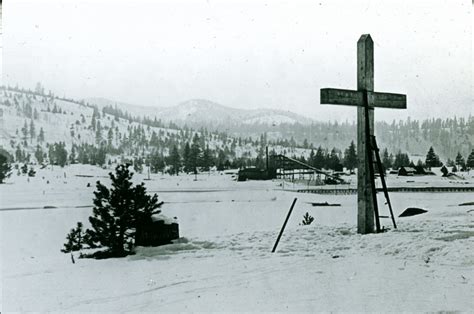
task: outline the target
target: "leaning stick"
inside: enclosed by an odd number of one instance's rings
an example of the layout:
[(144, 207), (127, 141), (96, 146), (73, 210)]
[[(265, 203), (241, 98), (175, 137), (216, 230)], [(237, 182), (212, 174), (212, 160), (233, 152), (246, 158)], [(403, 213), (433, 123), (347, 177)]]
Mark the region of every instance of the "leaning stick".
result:
[(283, 233), (287, 223), (293, 210), (295, 204), (297, 200), (297, 198), (295, 198), (291, 206), (287, 216), (282, 227), (277, 239), (275, 243), (273, 248), (272, 253), (274, 253), (277, 247)]

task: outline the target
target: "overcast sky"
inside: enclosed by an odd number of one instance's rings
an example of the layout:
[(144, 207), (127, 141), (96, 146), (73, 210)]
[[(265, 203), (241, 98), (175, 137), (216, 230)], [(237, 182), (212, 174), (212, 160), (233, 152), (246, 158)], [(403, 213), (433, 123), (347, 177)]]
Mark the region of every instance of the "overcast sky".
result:
[(441, 117), (474, 114), (472, 94), (473, 51), (472, 34), (472, 2), (452, 0), (440, 1), (323, 1), (198, 1), (38, 1), (10, 0), (3, 4), (3, 83), (33, 88), (38, 81), (58, 95), (76, 98), (101, 97), (148, 106), (171, 106), (192, 98), (205, 98), (230, 107), (245, 108), (267, 107), (289, 110), (321, 120), (355, 120), (355, 108), (319, 105), (319, 89), (325, 87), (356, 89), (356, 42), (362, 33), (370, 33), (375, 43), (375, 90), (408, 94), (408, 110), (376, 109), (376, 119)]

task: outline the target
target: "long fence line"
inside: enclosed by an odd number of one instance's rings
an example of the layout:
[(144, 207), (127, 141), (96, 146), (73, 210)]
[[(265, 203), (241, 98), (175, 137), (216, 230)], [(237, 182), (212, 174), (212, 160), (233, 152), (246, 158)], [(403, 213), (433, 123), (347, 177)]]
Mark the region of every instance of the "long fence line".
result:
[[(474, 187), (388, 187), (388, 192), (414, 192), (412, 193), (421, 192), (428, 192), (432, 193), (439, 192), (445, 193), (468, 192), (474, 192)], [(346, 195), (357, 194), (357, 188), (325, 189), (321, 188), (317, 189), (306, 188), (308, 189), (297, 189), (296, 192), (301, 193), (325, 194), (342, 195)], [(382, 188), (378, 188), (376, 192), (382, 192)]]

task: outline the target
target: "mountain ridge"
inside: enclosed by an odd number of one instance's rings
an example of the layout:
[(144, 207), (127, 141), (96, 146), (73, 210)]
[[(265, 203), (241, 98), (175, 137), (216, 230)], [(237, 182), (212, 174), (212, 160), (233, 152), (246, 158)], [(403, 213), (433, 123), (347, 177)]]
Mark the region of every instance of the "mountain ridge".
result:
[(127, 111), (135, 115), (155, 116), (163, 121), (181, 124), (185, 124), (189, 126), (199, 127), (213, 125), (228, 125), (229, 123), (233, 125), (259, 124), (270, 125), (278, 125), (284, 123), (293, 124), (297, 123), (304, 124), (311, 124), (314, 120), (290, 111), (266, 108), (246, 109), (235, 108), (227, 106), (205, 99), (190, 99), (173, 106), (165, 107), (152, 107), (136, 105), (112, 100), (105, 98), (88, 98), (83, 100), (100, 108), (107, 106), (113, 106), (117, 105), (117, 108)]

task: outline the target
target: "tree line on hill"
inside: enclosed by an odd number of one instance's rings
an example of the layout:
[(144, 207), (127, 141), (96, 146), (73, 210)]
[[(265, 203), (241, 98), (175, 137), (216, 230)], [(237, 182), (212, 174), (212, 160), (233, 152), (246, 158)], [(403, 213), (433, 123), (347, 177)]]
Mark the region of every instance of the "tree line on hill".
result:
[[(251, 166), (263, 168), (265, 161), (265, 147), (268, 146), (274, 154), (278, 153), (299, 159), (317, 168), (338, 170), (343, 166), (350, 170), (354, 169), (357, 161), (354, 142), (349, 140), (345, 144), (339, 144), (344, 139), (355, 136), (353, 130), (354, 124), (331, 122), (304, 126), (294, 125), (290, 127), (283, 124), (278, 128), (284, 132), (293, 130), (292, 135), (287, 138), (276, 138), (269, 132), (264, 132), (257, 136), (231, 136), (225, 132), (215, 131), (211, 132), (204, 128), (195, 129), (184, 126), (180, 127), (171, 123), (167, 125), (160, 120), (134, 117), (127, 112), (111, 106), (104, 106), (101, 112), (96, 106), (81, 103), (92, 111), (92, 117), (88, 118), (82, 112), (78, 119), (70, 125), (71, 145), (64, 142), (47, 142), (45, 132), (42, 127), (36, 127), (36, 121), (40, 118), (34, 101), (41, 103), (48, 114), (69, 114), (67, 111), (54, 103), (55, 96), (42, 94), (45, 89), (38, 85), (35, 92), (21, 96), (4, 90), (5, 99), (3, 103), (15, 107), (17, 114), (26, 118), (22, 127), (16, 130), (17, 139), (10, 140), (10, 147), (16, 161), (20, 163), (36, 162), (40, 163), (45, 162), (62, 166), (75, 163), (101, 165), (119, 160), (130, 161), (139, 171), (145, 165), (150, 167), (152, 172), (160, 172), (167, 171), (171, 173), (205, 171), (212, 167), (219, 169), (247, 167)], [(474, 120), (470, 116), (467, 120), (463, 119), (427, 120), (421, 123), (409, 119), (405, 122), (394, 123), (389, 127), (378, 126), (379, 138), (384, 138), (386, 133), (391, 133), (389, 141), (397, 141), (403, 146), (401, 138), (417, 138), (420, 134), (425, 139), (450, 138), (440, 134), (443, 130), (451, 134), (461, 130), (463, 135), (470, 136), (474, 134)], [(382, 151), (382, 161), (386, 168), (396, 168), (415, 164), (397, 145), (397, 150), (386, 148)], [(459, 149), (456, 156), (450, 155), (457, 150), (451, 150), (448, 155), (447, 165), (462, 165), (459, 158), (466, 158), (464, 164), (469, 164), (470, 157)], [(440, 157), (429, 155), (424, 162), (419, 160), (417, 164), (436, 165), (441, 164)], [(308, 127), (313, 130), (306, 135), (314, 136), (311, 141), (305, 137), (301, 140), (299, 129)], [(321, 145), (315, 146), (314, 139), (322, 136)], [(343, 148), (327, 148), (329, 143), (334, 143)], [(93, 134), (94, 142), (84, 140), (85, 135), (89, 138)], [(462, 147), (472, 147), (471, 141)], [(441, 131), (432, 130), (433, 127), (440, 127)], [(463, 143), (460, 136), (459, 143)], [(350, 142), (349, 147), (344, 148)], [(441, 151), (445, 150), (443, 145)]]
[[(375, 126), (375, 130), (380, 146), (385, 147), (392, 152), (401, 150), (420, 155), (431, 146), (436, 147), (443, 158), (449, 158), (453, 151), (468, 155), (474, 147), (474, 119), (471, 115), (465, 118), (426, 119), (422, 121), (410, 119), (390, 122), (378, 121)], [(355, 140), (356, 126), (354, 122), (315, 122), (310, 124), (292, 123), (283, 123), (270, 127), (265, 124), (256, 123), (247, 125), (243, 128), (239, 125), (227, 125), (220, 127), (215, 127), (212, 133), (217, 134), (221, 133), (228, 137), (230, 133), (243, 138), (250, 137), (255, 138), (256, 134), (268, 134), (267, 140), (269, 144), (284, 146), (290, 148), (301, 148), (310, 149), (320, 145), (324, 147), (333, 147), (341, 149), (351, 141)], [(31, 101), (39, 96), (44, 98), (40, 101), (53, 100), (66, 100), (98, 111), (97, 106), (83, 101), (77, 101), (64, 97), (55, 96), (51, 91), (46, 94), (42, 85), (38, 83), (34, 91), (15, 87), (1, 87), (5, 93), (12, 91), (24, 93), (27, 98), (26, 102), (20, 103), (16, 94), (12, 96), (12, 102), (8, 99), (4, 101), (4, 105), (15, 105), (20, 107), (26, 118), (31, 119), (36, 119), (39, 111), (32, 107)], [(121, 119), (142, 124), (147, 126), (165, 128), (172, 130), (192, 129), (185, 125), (179, 125), (172, 122), (165, 122), (155, 118), (133, 116), (128, 112), (112, 106), (104, 106), (101, 113), (113, 116), (116, 120)], [(65, 110), (52, 104), (51, 112), (66, 113)]]

